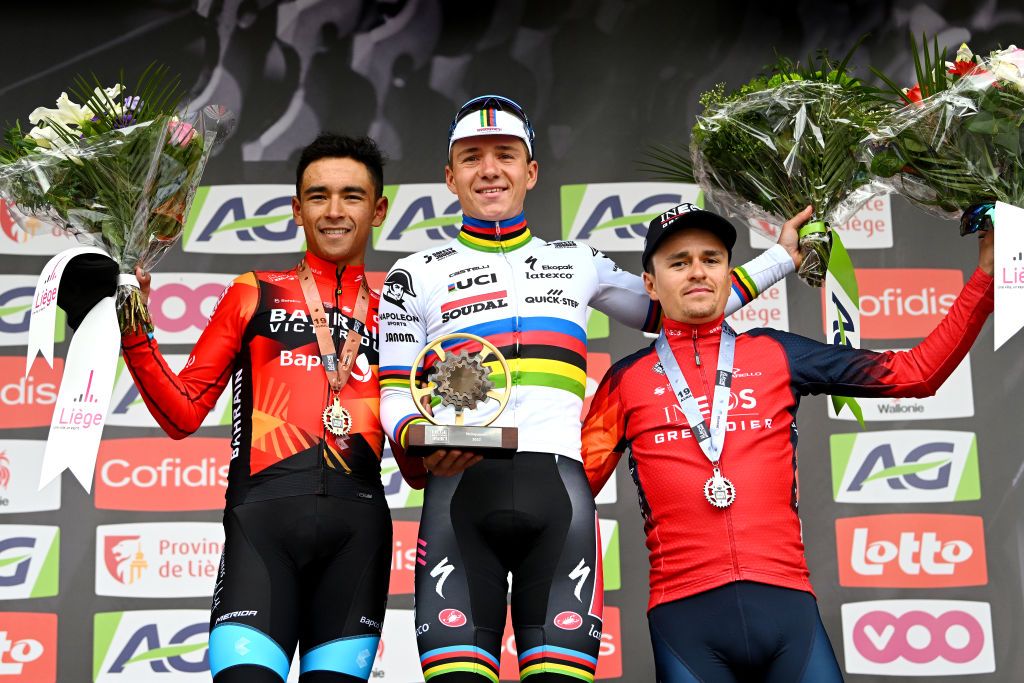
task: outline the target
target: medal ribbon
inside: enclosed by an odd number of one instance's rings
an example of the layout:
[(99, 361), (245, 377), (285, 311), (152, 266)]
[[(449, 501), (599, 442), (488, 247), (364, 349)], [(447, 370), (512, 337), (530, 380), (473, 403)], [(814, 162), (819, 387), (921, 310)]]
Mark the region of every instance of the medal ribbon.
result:
[(337, 396), (348, 381), (365, 329), (365, 323), (369, 302), (369, 294), (364, 275), (355, 307), (352, 325), (347, 334), (342, 350), (340, 362), (337, 354), (337, 350), (317, 287), (311, 271), (304, 258), (296, 268), (300, 283), (317, 340), (323, 366), (332, 392)]
[(659, 359), (694, 436), (708, 460), (716, 467), (722, 454), (726, 432), (726, 419), (728, 415), (736, 334), (723, 319), (721, 331), (710, 427), (704, 418), (676, 360), (663, 329), (656, 342), (655, 346)]

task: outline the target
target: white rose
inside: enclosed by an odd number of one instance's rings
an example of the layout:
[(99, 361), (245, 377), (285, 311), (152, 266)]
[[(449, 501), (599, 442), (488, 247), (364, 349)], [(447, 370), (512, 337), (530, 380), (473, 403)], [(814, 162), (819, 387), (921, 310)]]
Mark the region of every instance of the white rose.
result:
[(1011, 46), (1005, 50), (991, 53), (989, 67), (995, 77), (1004, 82), (1013, 84), (1019, 91), (1024, 92), (1024, 51), (1013, 46)]

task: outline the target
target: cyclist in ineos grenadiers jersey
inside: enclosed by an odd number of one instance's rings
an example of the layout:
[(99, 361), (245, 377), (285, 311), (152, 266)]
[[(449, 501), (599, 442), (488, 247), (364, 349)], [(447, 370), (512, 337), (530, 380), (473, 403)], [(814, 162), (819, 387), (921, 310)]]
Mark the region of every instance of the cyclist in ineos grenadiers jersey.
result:
[[(497, 681), (501, 639), (506, 619), (507, 574), (513, 574), (511, 606), (521, 677), (534, 682), (593, 680), (601, 636), (603, 600), (597, 514), (580, 460), (580, 416), (586, 385), (586, 315), (591, 306), (636, 329), (651, 331), (660, 328), (660, 308), (650, 303), (639, 277), (623, 271), (599, 251), (571, 241), (548, 243), (532, 234), (523, 211), (525, 195), (537, 180), (537, 162), (532, 159), (533, 134), (523, 110), (506, 98), (489, 96), (469, 101), (458, 113), (449, 134), (448, 188), (459, 196), (464, 221), (458, 237), (443, 247), (402, 258), (391, 269), (384, 284), (380, 314), (381, 336), (389, 341), (381, 349), (382, 422), (389, 435), (403, 443), (410, 425), (422, 420), (409, 391), (409, 372), (418, 354), (432, 339), (458, 331), (489, 339), (507, 359), (511, 372), (511, 398), (495, 425), (518, 427), (518, 453), (511, 459), (481, 459), (471, 452), (437, 452), (423, 459), (429, 472), (419, 536), (415, 584), (417, 640), (425, 677), (433, 683)], [(778, 245), (734, 273), (731, 305), (734, 310), (795, 268), (792, 253)], [(435, 407), (440, 423), (453, 423), (451, 407)]]
[[(883, 353), (824, 343), (765, 327), (737, 335), (725, 322), (730, 256), (737, 232), (727, 220), (710, 212), (689, 209), (668, 213), (652, 221), (642, 259), (648, 291), (665, 309), (664, 331), (656, 343), (617, 362), (601, 381), (583, 428), (583, 461), (594, 493), (604, 485), (627, 447), (644, 520), (650, 559), (649, 623), (659, 683), (739, 682), (790, 683), (831, 683), (843, 680), (811, 590), (798, 513), (796, 414), (801, 395), (829, 393), (843, 396), (931, 397), (965, 357), (993, 308), (992, 234), (981, 239), (978, 268), (934, 331), (912, 350)], [(810, 207), (789, 222), (802, 225), (812, 216)]]
[[(214, 594), (210, 626), (210, 665), (216, 683), (284, 682), (298, 642), (302, 683), (366, 681), (377, 651), (387, 599), (393, 529), (380, 478), (380, 460), (385, 440), (379, 421), (377, 294), (367, 287), (362, 259), (372, 226), (381, 225), (388, 206), (382, 194), (382, 156), (373, 142), (323, 134), (302, 152), (298, 166), (293, 219), (304, 228), (308, 250), (295, 270), (249, 272), (237, 278), (224, 294), (184, 369), (176, 375), (168, 368), (152, 335), (137, 333), (123, 336), (124, 358), (151, 413), (172, 438), (183, 438), (197, 429), (230, 380), (233, 394), (231, 456), (224, 517), (225, 545)], [(140, 273), (140, 282), (148, 287), (148, 276)], [(405, 466), (400, 448), (394, 455)]]

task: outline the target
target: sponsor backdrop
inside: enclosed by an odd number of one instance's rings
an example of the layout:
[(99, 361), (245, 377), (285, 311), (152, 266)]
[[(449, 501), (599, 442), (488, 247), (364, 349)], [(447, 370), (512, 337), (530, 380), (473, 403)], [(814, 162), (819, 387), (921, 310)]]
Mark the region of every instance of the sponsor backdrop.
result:
[[(686, 144), (699, 93), (723, 80), (735, 86), (778, 52), (801, 56), (821, 46), (843, 53), (861, 33), (870, 33), (859, 56), (912, 83), (906, 33), (925, 31), (952, 47), (967, 39), (978, 51), (1024, 41), (1024, 12), (1017, 1), (759, 5), (606, 0), (559, 2), (450, 3), (433, 0), (318, 2), (142, 0), (116, 11), (65, 5), (56, 23), (20, 3), (5, 9), (5, 61), (0, 77), (0, 121), (13, 120), (53, 101), (75, 73), (94, 71), (106, 80), (121, 67), (161, 60), (180, 71), (193, 104), (223, 103), (240, 115), (237, 131), (210, 164), (183, 239), (154, 273), (151, 311), (171, 367), (182, 367), (226, 282), (245, 270), (292, 267), (305, 245), (289, 209), (297, 152), (320, 128), (376, 137), (391, 159), (385, 173), (391, 214), (373, 235), (368, 265), (374, 285), (403, 253), (443, 245), (459, 229), (459, 205), (442, 183), (447, 125), (456, 107), (470, 95), (494, 91), (517, 98), (533, 116), (541, 174), (526, 209), (533, 230), (544, 239), (586, 240), (635, 272), (649, 218), (680, 201), (703, 201), (697, 187), (661, 182), (640, 171), (637, 163), (650, 143)], [(1024, 429), (1015, 400), (1024, 393), (1024, 336), (993, 354), (990, 325), (971, 354), (933, 399), (864, 400), (865, 430), (817, 396), (802, 400), (799, 483), (807, 556), (823, 617), (843, 669), (850, 680), (1015, 681), (1024, 672), (1022, 565), (1024, 554)], [(17, 226), (0, 207), (0, 682), (208, 680), (207, 613), (223, 537), (220, 521), (229, 455), (227, 391), (196, 435), (175, 443), (157, 430), (123, 366), (119, 369), (91, 497), (65, 475), (37, 493), (41, 454), (63, 368), (37, 362), (25, 377), (23, 359), (34, 280), (49, 256), (76, 242), (44, 225)], [(944, 314), (976, 262), (975, 242), (957, 237), (955, 225), (924, 216), (901, 199), (877, 198), (840, 229), (858, 268), (865, 347), (912, 348)], [(636, 682), (654, 680), (645, 616), (647, 562), (632, 482), (622, 470), (599, 497), (607, 604), (598, 679)], [(419, 681), (412, 613), (412, 582), (421, 494), (405, 485), (389, 452), (381, 471), (395, 520), (390, 604), (372, 679), (400, 683)], [(733, 317), (737, 330), (769, 325), (822, 339), (821, 294), (790, 278)], [(594, 313), (589, 319), (588, 393), (610, 364), (648, 341)], [(768, 243), (753, 235), (738, 242), (735, 257), (745, 261)], [(502, 679), (516, 679), (512, 633), (504, 640)], [(58, 357), (71, 335), (59, 319)]]

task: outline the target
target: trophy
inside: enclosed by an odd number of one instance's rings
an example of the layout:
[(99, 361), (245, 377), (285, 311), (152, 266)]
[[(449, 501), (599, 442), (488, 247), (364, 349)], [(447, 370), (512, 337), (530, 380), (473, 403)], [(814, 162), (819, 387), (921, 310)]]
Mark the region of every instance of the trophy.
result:
[[(514, 427), (490, 427), (506, 407), (511, 391), (511, 374), (506, 360), (497, 348), (487, 340), (473, 334), (455, 333), (442, 336), (432, 341), (420, 352), (410, 371), (410, 388), (415, 405), (430, 424), (418, 423), (410, 425), (407, 440), (407, 454), (424, 457), (436, 450), (455, 449), (469, 451), (487, 457), (512, 457), (518, 448), (518, 430)], [(477, 425), (465, 425), (465, 410), (474, 410), (489, 400), (498, 401), (498, 409), (485, 423)], [(452, 406), (455, 411), (455, 424), (441, 424), (427, 408), (435, 395), (442, 405)], [(452, 340), (466, 340), (480, 344), (481, 352), (473, 354), (466, 349), (448, 353), (441, 344)], [(492, 372), (483, 364), (492, 356), (499, 365), (504, 375), (504, 387), (497, 390), (490, 378)], [(436, 354), (437, 361), (432, 369), (429, 381), (423, 385), (416, 379), (429, 352)]]

